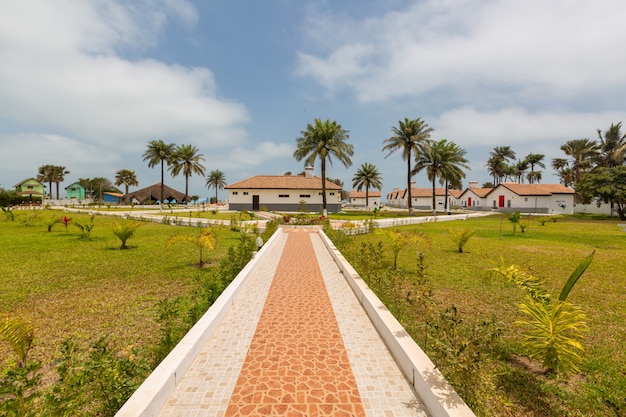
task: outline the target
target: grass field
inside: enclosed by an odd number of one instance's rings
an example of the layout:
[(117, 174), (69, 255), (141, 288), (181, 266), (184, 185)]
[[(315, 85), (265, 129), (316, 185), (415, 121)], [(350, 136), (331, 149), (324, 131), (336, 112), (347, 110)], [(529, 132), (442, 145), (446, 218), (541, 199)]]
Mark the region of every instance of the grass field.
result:
[[(484, 404), (476, 411), (480, 415), (544, 416), (626, 416), (626, 270), (626, 234), (617, 225), (618, 221), (565, 218), (542, 225), (535, 219), (522, 219), (528, 226), (523, 234), (518, 227), (514, 236), (511, 224), (502, 214), (463, 221), (430, 223), (402, 228), (421, 231), (431, 240), (431, 246), (415, 245), (400, 252), (399, 265), (415, 264), (415, 251), (425, 252), (426, 272), (435, 297), (444, 306), (455, 305), (468, 323), (489, 320), (494, 314), (503, 332), (499, 342), (501, 351), (489, 364)], [(535, 275), (544, 279), (546, 286), (556, 298), (566, 280), (582, 259), (595, 250), (594, 260), (570, 294), (569, 301), (582, 307), (588, 318), (588, 330), (584, 344), (586, 351), (581, 373), (565, 379), (551, 377), (537, 371), (536, 364), (528, 364), (519, 341), (519, 329), (512, 324), (519, 317), (517, 306), (524, 295), (520, 289), (502, 279), (490, 278), (486, 270), (504, 260), (505, 264), (516, 264), (527, 268)], [(476, 230), (476, 234), (466, 243), (465, 253), (459, 253), (448, 232), (448, 228)], [(357, 237), (357, 242), (385, 240), (379, 235), (370, 234)], [(386, 248), (386, 259), (392, 256)], [(421, 344), (420, 335), (413, 336)]]
[[(107, 336), (114, 345), (148, 347), (158, 340), (157, 306), (161, 300), (172, 299), (189, 291), (198, 275), (210, 273), (210, 268), (196, 268), (200, 254), (194, 245), (180, 243), (166, 250), (166, 240), (179, 232), (195, 234), (198, 229), (150, 223), (143, 223), (128, 242), (130, 250), (120, 250), (120, 240), (111, 232), (112, 219), (102, 216), (96, 216), (90, 239), (79, 239), (78, 229), (70, 225), (66, 231), (64, 224), (55, 224), (51, 232), (47, 232), (46, 220), (64, 215), (57, 211), (34, 211), (30, 212), (17, 212), (14, 223), (0, 218), (0, 275), (1, 279), (0, 316), (8, 314), (23, 317), (33, 323), (36, 330), (34, 347), (29, 357), (50, 364), (61, 342), (70, 337), (86, 344), (102, 336)], [(239, 234), (225, 228), (219, 229), (218, 244), (215, 250), (204, 254), (205, 260), (216, 262), (226, 254), (228, 247), (237, 244)], [(70, 214), (73, 222), (88, 223), (88, 215)], [(0, 353), (7, 354), (8, 346), (0, 342)]]
[[(502, 330), (498, 355), (486, 362), (484, 404), (475, 409), (479, 416), (626, 416), (626, 235), (613, 220), (584, 220), (571, 217), (541, 225), (532, 218), (523, 234), (518, 227), (516, 234), (504, 216), (490, 216), (463, 221), (430, 223), (402, 228), (424, 232), (432, 242), (429, 246), (415, 245), (400, 252), (399, 264), (411, 265), (416, 262), (416, 251), (424, 252), (426, 272), (436, 300), (443, 306), (455, 304), (467, 322), (481, 322), (495, 316)], [(197, 276), (209, 273), (210, 268), (197, 269), (198, 251), (193, 245), (176, 245), (169, 250), (165, 248), (167, 239), (180, 232), (195, 234), (195, 229), (145, 222), (128, 242), (130, 250), (119, 250), (120, 242), (110, 230), (111, 219), (96, 215), (94, 229), (89, 240), (78, 238), (78, 229), (55, 224), (51, 232), (46, 232), (46, 220), (63, 213), (43, 211), (39, 212), (16, 212), (15, 222), (0, 219), (0, 273), (1, 280), (0, 315), (19, 315), (34, 323), (37, 333), (31, 358), (50, 364), (63, 340), (70, 337), (86, 343), (106, 334), (118, 346), (134, 345), (148, 347), (158, 339), (157, 306), (161, 300), (174, 298), (190, 291)], [(517, 305), (524, 293), (512, 284), (488, 277), (487, 269), (501, 260), (526, 267), (541, 278), (555, 296), (579, 261), (595, 249), (594, 261), (573, 290), (568, 300), (582, 307), (588, 317), (589, 330), (585, 342), (586, 353), (580, 374), (564, 379), (545, 375), (524, 361), (524, 352), (519, 342), (519, 330), (513, 324), (518, 316)], [(238, 233), (220, 228), (217, 248), (210, 256), (219, 260), (238, 240)], [(458, 252), (448, 233), (448, 228), (476, 230), (462, 254)], [(383, 240), (379, 234), (356, 236), (355, 243)], [(74, 221), (87, 223), (88, 215), (71, 215)], [(0, 343), (0, 357), (10, 352), (5, 343)], [(389, 249), (385, 246), (385, 260), (390, 261)], [(421, 335), (413, 336), (421, 344)]]

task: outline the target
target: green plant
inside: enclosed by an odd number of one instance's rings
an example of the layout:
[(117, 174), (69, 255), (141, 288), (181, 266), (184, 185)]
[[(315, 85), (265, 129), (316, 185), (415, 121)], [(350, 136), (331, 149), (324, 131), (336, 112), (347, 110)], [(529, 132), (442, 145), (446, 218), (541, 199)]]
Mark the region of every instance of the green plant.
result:
[(465, 245), (471, 238), (476, 232), (475, 230), (463, 229), (448, 229), (448, 233), (449, 233), (458, 250), (458, 253), (463, 253), (463, 249)]
[(12, 221), (16, 220), (15, 219), (15, 215), (11, 207), (6, 207), (2, 206), (1, 209), (5, 215), (7, 220)]
[(0, 416), (16, 416), (23, 417), (36, 415), (32, 410), (31, 405), (39, 395), (35, 389), (39, 383), (41, 376), (39, 372), (41, 366), (40, 362), (27, 363), (27, 357), (32, 347), (34, 339), (34, 328), (32, 324), (20, 318), (7, 316), (0, 326), (0, 339), (8, 342), (15, 355), (15, 362), (0, 373)]
[(92, 214), (89, 219), (89, 223), (82, 224), (77, 222), (73, 222), (73, 225), (79, 229), (80, 233), (79, 239), (89, 239), (94, 226), (95, 215), (93, 214)]
[(56, 217), (54, 217), (46, 220), (47, 232), (51, 232), (54, 225), (60, 223), (61, 221), (62, 220)]
[(194, 244), (199, 250), (199, 266), (203, 266), (205, 262), (203, 258), (203, 253), (204, 249), (214, 250), (217, 242), (216, 235), (212, 228), (203, 228), (198, 235), (193, 236), (183, 233), (175, 235), (169, 238), (166, 245), (168, 249), (177, 242), (186, 242)]
[(393, 256), (393, 268), (396, 269), (398, 256), (401, 250), (410, 244), (419, 242), (429, 244), (429, 241), (426, 235), (418, 232), (410, 232), (391, 230), (378, 230), (377, 233), (381, 234), (387, 241), (391, 249)]
[(111, 226), (112, 231), (114, 235), (120, 239), (121, 243), (120, 249), (129, 249), (126, 243), (129, 239), (133, 237), (137, 228), (139, 228), (143, 223), (126, 221), (124, 222), (113, 222)]
[(525, 328), (522, 334), (522, 344), (529, 353), (530, 358), (541, 360), (544, 366), (548, 371), (566, 374), (578, 372), (584, 350), (581, 342), (584, 332), (587, 328), (585, 315), (580, 308), (566, 301), (569, 293), (590, 264), (593, 258), (595, 251), (580, 262), (576, 268), (570, 275), (556, 301), (552, 300), (548, 291), (543, 288), (542, 281), (515, 265), (492, 268), (491, 272), (504, 276), (508, 280), (515, 283), (526, 291), (528, 295), (520, 304), (519, 309), (524, 317), (517, 320), (516, 324)]
[(515, 211), (514, 213), (508, 216), (508, 220), (512, 223), (513, 227), (513, 235), (515, 235), (517, 227), (517, 226), (520, 222), (521, 215), (519, 211)]

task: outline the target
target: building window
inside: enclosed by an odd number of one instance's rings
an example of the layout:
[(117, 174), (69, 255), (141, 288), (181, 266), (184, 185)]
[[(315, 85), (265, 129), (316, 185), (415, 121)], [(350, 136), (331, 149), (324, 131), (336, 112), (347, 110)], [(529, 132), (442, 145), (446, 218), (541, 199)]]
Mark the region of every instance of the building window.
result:
[(330, 195), (333, 196), (336, 194), (333, 192), (331, 192)]
[(525, 197), (524, 201), (527, 202), (528, 202), (528, 197)]
[(233, 191), (232, 194), (234, 195), (238, 195), (238, 192), (237, 191)]
[(289, 198), (289, 194), (279, 194), (278, 197), (281, 198)]
[(248, 192), (245, 192), (244, 190), (243, 195), (248, 195)]
[(298, 197), (303, 198), (309, 198), (312, 196), (309, 194), (300, 194), (300, 196)]

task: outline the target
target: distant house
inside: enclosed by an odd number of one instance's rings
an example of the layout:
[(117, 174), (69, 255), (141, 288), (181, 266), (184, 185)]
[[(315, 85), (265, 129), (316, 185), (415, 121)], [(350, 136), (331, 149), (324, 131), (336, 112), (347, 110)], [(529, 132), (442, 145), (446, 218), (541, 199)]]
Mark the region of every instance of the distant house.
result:
[(39, 200), (43, 201), (45, 194), (45, 186), (40, 182), (33, 178), (29, 178), (20, 182), (14, 186), (17, 194), (22, 197), (22, 203), (37, 201)]
[(560, 184), (529, 184), (507, 183), (500, 183), (486, 195), (486, 199), (491, 208), (508, 212), (519, 211), (522, 213), (542, 213), (573, 214), (575, 191)]
[(68, 199), (85, 200), (86, 198), (86, 190), (84, 186), (77, 182), (75, 182), (66, 187), (65, 186), (66, 194), (66, 198)]
[[(422, 188), (415, 187), (415, 182), (411, 182), (411, 192), (412, 208), (418, 210), (432, 210), (432, 201), (433, 191), (432, 187)], [(394, 190), (387, 195), (388, 205), (395, 207), (402, 208), (409, 207), (407, 202), (408, 196), (407, 189), (394, 188)], [(435, 188), (435, 198), (436, 210), (444, 210), (446, 206), (446, 188)], [(451, 209), (454, 205), (458, 205), (458, 200), (461, 195), (461, 190), (456, 190), (448, 189), (447, 196), (448, 201), (447, 208)]]
[(463, 208), (468, 208), (476, 210), (492, 210), (487, 200), (487, 196), (494, 188), (486, 188), (478, 187), (478, 181), (470, 181), (467, 189), (462, 192), (458, 199), (458, 205)]
[[(132, 192), (127, 195), (125, 201), (135, 204), (145, 204), (160, 203), (161, 187), (161, 183), (158, 183), (151, 186)], [(163, 196), (164, 203), (186, 203), (185, 194), (174, 189), (164, 184), (163, 189)]]
[(349, 203), (353, 206), (366, 208), (366, 200), (369, 205), (368, 209), (380, 207), (381, 203), (381, 191), (374, 191), (370, 190), (367, 194), (367, 200), (366, 197), (366, 192), (362, 191), (352, 190), (349, 194)]
[[(304, 206), (308, 211), (321, 212), (323, 203), (322, 196), (322, 181), (320, 177), (314, 176), (312, 167), (306, 167), (304, 175), (276, 175), (272, 176), (262, 175), (255, 176), (223, 187), (228, 191), (229, 210), (258, 210), (265, 208), (270, 211), (297, 211)], [(337, 212), (341, 210), (341, 193), (342, 187), (326, 179), (327, 212)]]
[(103, 195), (103, 199), (104, 203), (110, 203), (119, 204), (123, 201), (124, 195), (124, 194), (112, 192), (104, 192)]

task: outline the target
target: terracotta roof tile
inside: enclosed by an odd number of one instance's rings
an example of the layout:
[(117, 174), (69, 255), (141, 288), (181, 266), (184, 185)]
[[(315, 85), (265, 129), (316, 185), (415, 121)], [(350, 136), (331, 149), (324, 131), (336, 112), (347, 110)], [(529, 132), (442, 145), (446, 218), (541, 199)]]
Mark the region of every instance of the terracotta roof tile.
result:
[[(351, 198), (364, 198), (366, 197), (366, 193), (367, 192), (363, 191), (351, 190), (349, 196)], [(381, 197), (381, 192), (379, 191), (371, 191), (371, 189), (368, 193), (369, 197)]]
[[(258, 175), (226, 186), (225, 189), (309, 189), (322, 190), (322, 182), (321, 178), (316, 176), (309, 178), (299, 175), (295, 176), (277, 175), (272, 176), (262, 175)], [(342, 187), (326, 179), (326, 190), (341, 190)]]
[(574, 190), (559, 184), (529, 184), (507, 183), (501, 183), (498, 185), (506, 188), (520, 196), (525, 195), (541, 195), (564, 194), (575, 194)]

